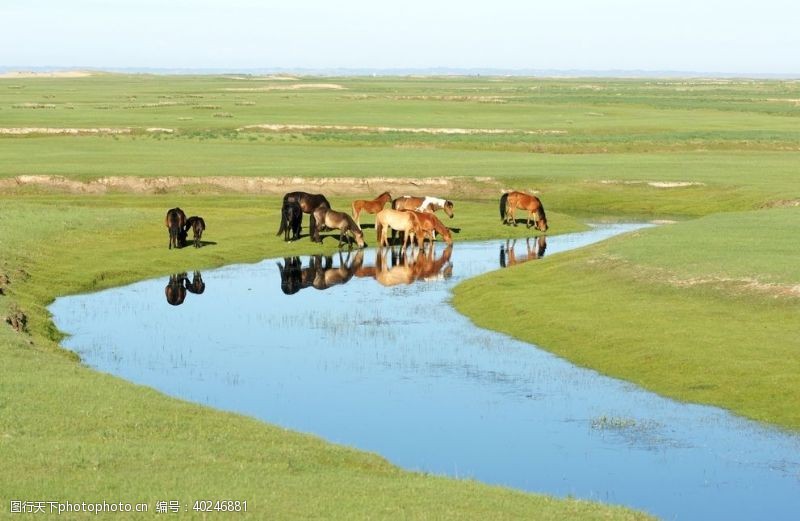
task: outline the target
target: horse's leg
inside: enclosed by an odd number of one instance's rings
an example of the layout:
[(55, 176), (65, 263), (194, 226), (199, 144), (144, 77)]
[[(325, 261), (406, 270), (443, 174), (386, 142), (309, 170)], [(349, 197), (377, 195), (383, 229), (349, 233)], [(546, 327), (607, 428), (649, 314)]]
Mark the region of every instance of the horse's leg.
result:
[(526, 228), (530, 228), (531, 226), (531, 218), (533, 214), (533, 212), (532, 210), (528, 212), (528, 214), (526, 222)]

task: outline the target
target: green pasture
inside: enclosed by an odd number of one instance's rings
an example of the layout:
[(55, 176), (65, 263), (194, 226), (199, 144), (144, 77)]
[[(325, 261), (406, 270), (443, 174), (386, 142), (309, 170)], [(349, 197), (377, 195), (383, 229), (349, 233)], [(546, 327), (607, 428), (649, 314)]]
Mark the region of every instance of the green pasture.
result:
[[(475, 483), (402, 472), (381, 459), (233, 415), (186, 404), (85, 368), (56, 345), (60, 339), (45, 310), (54, 297), (171, 273), (320, 250), (307, 240), (287, 245), (276, 237), (279, 196), (225, 190), (207, 181), (213, 177), (262, 178), (399, 178), (412, 190), (418, 178), (452, 178), (456, 203), (456, 241), (527, 236), (527, 230), (501, 226), (496, 202), (503, 188), (538, 190), (547, 211), (553, 235), (583, 229), (589, 221), (662, 219), (676, 222), (470, 280), (457, 287), (452, 303), (480, 325), (512, 334), (576, 362), (678, 399), (724, 406), (735, 413), (793, 430), (799, 429), (800, 367), (800, 283), (798, 227), (800, 220), (800, 81), (694, 79), (386, 78), (326, 78), (270, 79), (248, 76), (170, 76), (101, 74), (83, 78), (0, 79), (0, 310), (2, 317), (25, 314), (27, 332), (0, 327), (0, 450), (4, 465), (0, 499), (62, 496), (69, 499), (190, 500), (194, 494), (237, 495), (253, 502), (252, 518), (452, 517), (631, 518), (638, 514), (594, 504), (516, 493)], [(58, 176), (81, 183), (116, 175), (133, 178), (190, 177), (197, 181), (168, 190), (110, 188), (105, 194), (73, 193), (54, 183), (16, 184), (25, 175)], [(174, 205), (206, 218), (209, 247), (168, 251), (162, 215)], [(3, 129), (124, 129), (124, 133), (66, 135), (3, 133)], [(372, 193), (356, 192), (332, 197), (333, 207), (342, 208)], [(406, 129), (478, 129), (477, 133), (411, 132)], [(312, 125), (281, 130), (244, 128), (259, 124)], [(336, 241), (326, 239), (322, 249), (332, 251)]]

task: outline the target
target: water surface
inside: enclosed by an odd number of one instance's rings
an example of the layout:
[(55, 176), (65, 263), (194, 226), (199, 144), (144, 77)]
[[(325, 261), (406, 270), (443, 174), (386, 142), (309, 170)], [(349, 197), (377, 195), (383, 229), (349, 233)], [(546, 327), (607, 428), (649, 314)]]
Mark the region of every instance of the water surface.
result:
[(93, 294), (59, 298), (50, 308), (57, 326), (72, 336), (65, 341), (88, 365), (181, 398), (240, 413), (379, 454), (405, 468), (466, 478), (533, 491), (627, 505), (670, 519), (797, 519), (800, 503), (800, 437), (747, 421), (715, 408), (678, 403), (571, 364), (536, 347), (475, 326), (449, 306), (450, 289), (461, 280), (491, 270), (579, 247), (638, 227), (617, 225), (540, 241), (461, 243), (413, 263), (368, 249), (360, 255), (277, 259), (146, 281)]

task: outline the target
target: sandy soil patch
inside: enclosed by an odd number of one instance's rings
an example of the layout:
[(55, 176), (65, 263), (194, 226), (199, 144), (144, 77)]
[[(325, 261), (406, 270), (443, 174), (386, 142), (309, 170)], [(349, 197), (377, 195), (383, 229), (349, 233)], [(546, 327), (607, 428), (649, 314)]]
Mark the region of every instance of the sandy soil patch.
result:
[(566, 130), (529, 130), (486, 128), (443, 128), (421, 127), (395, 127), (352, 125), (321, 125), (299, 124), (259, 124), (246, 126), (236, 129), (240, 131), (257, 130), (277, 132), (312, 131), (353, 131), (383, 133), (388, 132), (394, 132), (424, 134), (464, 135), (483, 134), (521, 134), (536, 135), (567, 134)]
[(684, 181), (671, 182), (651, 181), (629, 180), (600, 180), (600, 184), (613, 184), (636, 185), (641, 185), (645, 184), (652, 187), (659, 188), (680, 188), (694, 186), (705, 186), (705, 183), (700, 182)]
[(205, 193), (243, 193), (257, 195), (281, 195), (290, 191), (303, 191), (333, 195), (377, 194), (389, 190), (393, 196), (408, 195), (423, 196), (430, 195), (451, 197), (461, 195), (484, 193), (495, 188), (496, 181), (491, 177), (471, 178), (313, 178), (291, 177), (231, 177), (221, 176), (199, 177), (160, 177), (110, 176), (88, 181), (80, 181), (61, 176), (41, 175), (22, 175), (0, 180), (0, 191), (12, 192), (22, 188), (31, 187), (70, 193), (100, 194), (114, 192), (144, 193), (151, 194), (175, 191), (201, 191)]
[(301, 84), (283, 85), (271, 85), (260, 87), (234, 87), (221, 89), (225, 91), (240, 92), (254, 92), (280, 90), (318, 90), (343, 90), (346, 88), (340, 84), (326, 83), (299, 83)]
[(300, 81), (300, 78), (292, 76), (280, 75), (268, 75), (266, 76), (227, 76), (224, 78), (228, 79), (246, 81)]
[(11, 72), (0, 73), (0, 79), (12, 79), (35, 78), (77, 78), (91, 76), (92, 73), (85, 71), (61, 71), (45, 72), (23, 71), (9, 71)]
[(133, 130), (129, 128), (113, 128), (109, 127), (93, 128), (66, 128), (44, 127), (20, 127), (16, 128), (0, 128), (0, 135), (23, 135), (36, 134), (59, 135), (101, 134), (128, 134)]

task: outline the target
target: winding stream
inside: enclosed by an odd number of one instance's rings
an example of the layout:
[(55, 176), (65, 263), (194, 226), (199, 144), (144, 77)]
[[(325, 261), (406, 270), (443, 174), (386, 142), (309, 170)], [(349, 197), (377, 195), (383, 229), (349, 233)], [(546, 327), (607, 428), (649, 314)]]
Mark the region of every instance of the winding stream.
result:
[(598, 227), (589, 232), (547, 238), (547, 245), (537, 241), (457, 243), (450, 251), (438, 246), (434, 256), (407, 263), (371, 249), (359, 255), (276, 259), (137, 283), (97, 293), (59, 298), (50, 308), (57, 326), (71, 335), (64, 343), (92, 367), (184, 399), (240, 413), (379, 454), (405, 468), (478, 480), (533, 491), (627, 505), (670, 519), (796, 519), (800, 510), (800, 437), (733, 416), (717, 408), (677, 403), (590, 370), (579, 368), (536, 347), (475, 326), (448, 305), (450, 289), (461, 280), (507, 265), (579, 247), (640, 227), (634, 224)]

